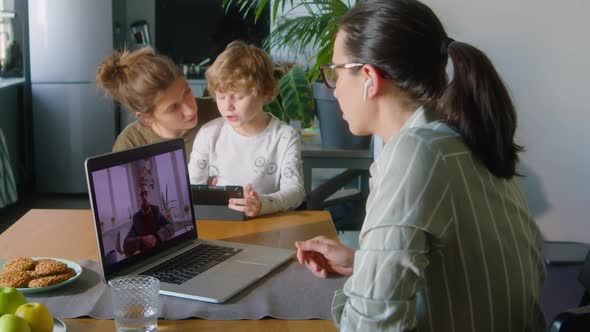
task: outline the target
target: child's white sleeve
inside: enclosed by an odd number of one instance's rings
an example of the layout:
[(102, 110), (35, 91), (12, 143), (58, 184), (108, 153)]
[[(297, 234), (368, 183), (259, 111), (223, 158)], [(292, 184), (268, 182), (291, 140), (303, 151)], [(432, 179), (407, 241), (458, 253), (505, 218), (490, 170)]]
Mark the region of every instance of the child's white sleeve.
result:
[(280, 169), (279, 191), (271, 194), (260, 195), (262, 205), (260, 215), (267, 214), (276, 212), (289, 210), (297, 208), (303, 201), (305, 197), (305, 193), (303, 181), (301, 154), (301, 144), (299, 134), (294, 130), (289, 130), (284, 134), (287, 135), (281, 160), (278, 162)]
[(190, 160), (188, 164), (189, 178), (191, 184), (206, 184), (209, 176), (209, 138), (205, 131), (201, 127), (195, 138), (190, 156)]

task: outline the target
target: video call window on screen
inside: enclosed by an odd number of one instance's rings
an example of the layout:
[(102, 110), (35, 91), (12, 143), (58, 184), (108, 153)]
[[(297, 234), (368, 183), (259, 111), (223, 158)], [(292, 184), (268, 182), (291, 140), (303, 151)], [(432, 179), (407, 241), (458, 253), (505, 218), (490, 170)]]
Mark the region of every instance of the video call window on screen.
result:
[(192, 204), (189, 197), (186, 171), (182, 149), (98, 171), (92, 173), (96, 200), (96, 207), (100, 222), (103, 248), (107, 258), (107, 264), (113, 264), (122, 261), (127, 257), (156, 248), (163, 243), (188, 232), (194, 232), (194, 222), (192, 218)]

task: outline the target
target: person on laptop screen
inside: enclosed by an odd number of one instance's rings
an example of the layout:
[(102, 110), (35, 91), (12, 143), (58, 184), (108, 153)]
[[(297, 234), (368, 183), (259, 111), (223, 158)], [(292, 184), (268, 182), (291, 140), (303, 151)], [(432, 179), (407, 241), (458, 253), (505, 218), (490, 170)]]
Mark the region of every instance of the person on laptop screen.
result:
[(195, 98), (183, 74), (170, 58), (156, 53), (148, 46), (134, 51), (115, 52), (110, 56), (104, 59), (97, 69), (97, 84), (101, 87), (113, 98), (136, 116), (137, 120), (129, 124), (119, 135), (113, 147), (113, 152), (158, 142), (172, 138), (182, 137), (185, 143), (186, 161), (192, 148), (193, 141), (200, 126), (210, 120), (219, 116), (214, 98)]
[(152, 248), (160, 244), (174, 235), (174, 227), (169, 218), (163, 215), (158, 206), (151, 204), (149, 199), (151, 190), (150, 184), (148, 180), (143, 180), (139, 185), (138, 195), (140, 206), (140, 210), (133, 215), (132, 221), (132, 225), (124, 241), (123, 250), (125, 255), (129, 256), (146, 249)]
[(211, 176), (217, 185), (238, 185), (244, 187), (244, 198), (231, 198), (228, 207), (243, 212), (250, 217), (296, 208), (303, 200), (305, 195), (301, 170), (301, 150), (299, 133), (291, 127), (271, 114), (263, 111), (264, 104), (271, 101), (278, 91), (278, 84), (273, 74), (273, 65), (268, 54), (261, 49), (241, 42), (231, 42), (206, 72), (209, 91), (215, 96), (218, 108), (222, 116), (204, 125), (196, 136), (188, 166), (191, 184), (206, 184)]

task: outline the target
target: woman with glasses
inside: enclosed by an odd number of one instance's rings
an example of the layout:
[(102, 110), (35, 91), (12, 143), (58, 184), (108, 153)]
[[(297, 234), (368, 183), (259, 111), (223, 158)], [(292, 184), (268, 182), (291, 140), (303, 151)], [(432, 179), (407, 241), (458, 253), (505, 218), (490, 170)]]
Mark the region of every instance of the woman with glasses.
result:
[[(322, 66), (322, 72), (326, 85), (332, 88), (352, 132), (357, 135), (376, 134), (385, 142), (382, 152), (371, 168), (371, 189), (366, 208), (367, 213), (359, 237), (360, 249), (355, 252), (334, 240), (321, 237), (296, 243), (298, 260), (318, 276), (325, 277), (332, 273), (350, 276), (342, 290), (337, 292), (333, 301), (333, 316), (342, 331), (542, 331), (545, 327), (539, 296), (540, 288), (545, 272), (540, 252), (542, 236), (530, 213), (517, 180), (516, 165), (521, 147), (515, 143), (516, 113), (508, 92), (490, 61), (482, 52), (466, 43), (451, 40), (430, 8), (415, 0), (364, 0), (359, 2), (343, 17), (334, 45), (333, 64)], [(447, 80), (446, 67), (449, 60), (454, 72), (452, 80)]]

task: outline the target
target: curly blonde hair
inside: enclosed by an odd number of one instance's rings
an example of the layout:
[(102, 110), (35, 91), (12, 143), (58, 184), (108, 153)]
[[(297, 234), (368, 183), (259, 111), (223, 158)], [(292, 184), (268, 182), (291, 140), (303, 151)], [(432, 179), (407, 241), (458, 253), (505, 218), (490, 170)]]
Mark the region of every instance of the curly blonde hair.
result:
[(278, 83), (273, 73), (274, 66), (268, 54), (263, 50), (253, 45), (249, 45), (240, 41), (235, 41), (227, 45), (226, 49), (219, 55), (211, 66), (206, 71), (205, 76), (208, 83), (208, 89), (210, 93), (214, 95), (215, 91), (223, 92), (240, 88), (249, 89), (254, 95), (259, 96), (267, 95), (274, 98), (278, 93)]
[(125, 50), (121, 52), (116, 51), (110, 56), (104, 59), (98, 67), (96, 72), (97, 84), (101, 87), (114, 99), (126, 107), (129, 111), (145, 113), (149, 115), (154, 111), (154, 107), (160, 99), (163, 93), (182, 73), (170, 58), (155, 53), (150, 46), (133, 51)]

